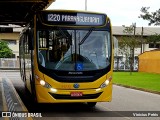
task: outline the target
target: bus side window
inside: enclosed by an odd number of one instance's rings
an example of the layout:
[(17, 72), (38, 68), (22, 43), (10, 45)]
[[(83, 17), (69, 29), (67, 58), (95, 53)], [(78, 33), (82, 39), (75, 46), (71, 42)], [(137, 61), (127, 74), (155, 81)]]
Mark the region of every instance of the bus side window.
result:
[(38, 54), (40, 55), (38, 55), (39, 57), (39, 62), (44, 68), (45, 66), (45, 60), (43, 54), (41, 52), (40, 50)]
[(33, 30), (32, 29), (28, 29), (27, 31), (28, 39), (28, 43), (29, 47), (28, 45), (29, 49), (29, 50), (33, 50), (33, 41), (34, 43), (33, 38)]

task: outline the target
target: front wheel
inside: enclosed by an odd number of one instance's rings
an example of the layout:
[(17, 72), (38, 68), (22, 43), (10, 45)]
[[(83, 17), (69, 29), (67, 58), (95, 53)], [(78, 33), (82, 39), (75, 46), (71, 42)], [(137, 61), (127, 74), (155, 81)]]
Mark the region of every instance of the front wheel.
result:
[(97, 102), (87, 102), (88, 106), (91, 107), (95, 107), (95, 106)]

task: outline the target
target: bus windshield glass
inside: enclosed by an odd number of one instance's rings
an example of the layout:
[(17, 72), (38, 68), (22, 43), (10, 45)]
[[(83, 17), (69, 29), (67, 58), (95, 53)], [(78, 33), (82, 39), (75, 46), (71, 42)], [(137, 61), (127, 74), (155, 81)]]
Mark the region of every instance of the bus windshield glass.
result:
[(38, 62), (39, 64), (47, 69), (57, 70), (68, 71), (86, 71), (103, 69), (109, 66), (111, 63), (110, 59), (111, 53), (110, 49), (111, 45), (111, 40), (110, 32), (108, 31), (102, 31), (91, 28), (87, 30), (86, 29), (82, 30), (70, 29), (63, 28), (59, 28), (58, 29), (52, 30), (46, 29), (48, 30), (42, 29), (44, 30), (38, 30), (37, 33), (38, 59), (39, 57)]

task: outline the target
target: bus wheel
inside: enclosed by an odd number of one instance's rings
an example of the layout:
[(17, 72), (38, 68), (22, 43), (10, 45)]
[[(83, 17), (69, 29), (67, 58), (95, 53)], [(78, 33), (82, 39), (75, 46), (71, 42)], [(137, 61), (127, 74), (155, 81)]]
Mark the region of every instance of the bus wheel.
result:
[(95, 106), (97, 102), (87, 102), (88, 106), (91, 107), (95, 107)]

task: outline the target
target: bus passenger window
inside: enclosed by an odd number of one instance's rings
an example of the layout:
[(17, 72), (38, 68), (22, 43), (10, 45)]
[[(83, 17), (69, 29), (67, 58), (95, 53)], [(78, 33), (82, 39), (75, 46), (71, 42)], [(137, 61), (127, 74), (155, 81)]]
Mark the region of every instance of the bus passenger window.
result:
[(45, 60), (43, 54), (41, 52), (40, 50), (38, 54), (40, 55), (38, 55), (39, 59), (39, 63), (44, 67), (45, 67)]

